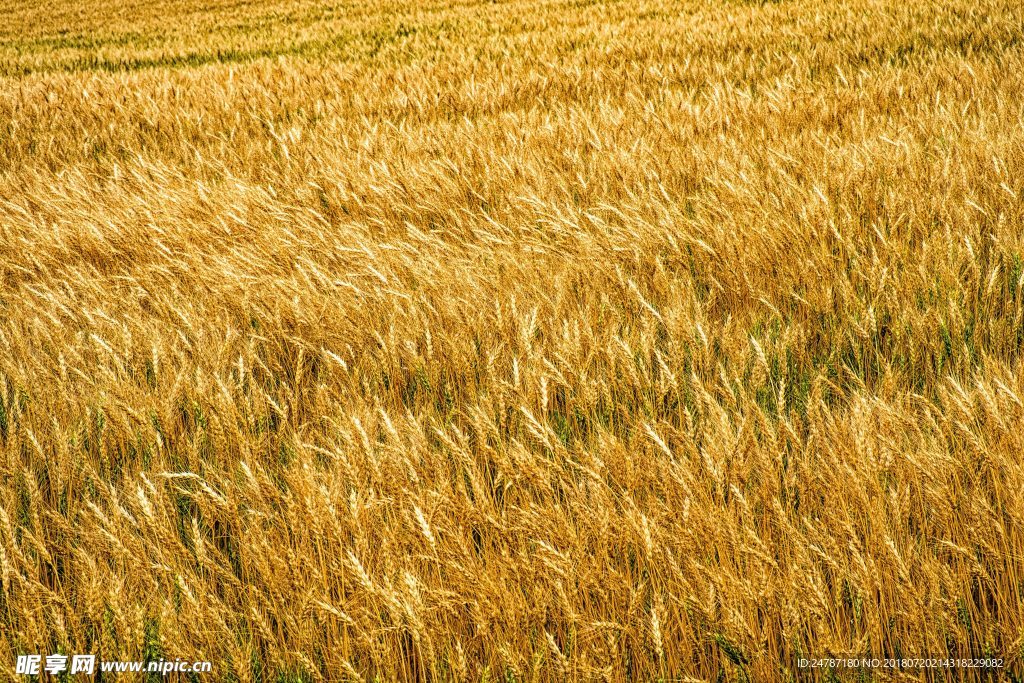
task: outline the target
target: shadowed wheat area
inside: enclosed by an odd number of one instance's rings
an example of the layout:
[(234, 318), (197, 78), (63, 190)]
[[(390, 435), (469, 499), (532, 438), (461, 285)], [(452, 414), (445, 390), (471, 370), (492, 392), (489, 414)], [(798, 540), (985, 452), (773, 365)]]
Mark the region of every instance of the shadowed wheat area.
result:
[(834, 680), (1021, 680), (1024, 641), (1024, 24), (1017, 0), (691, 0), (575, 1), (54, 0), (2, 0), (0, 25), (0, 672), (13, 678), (17, 653), (90, 652), (107, 659), (209, 659), (215, 672), (179, 680), (275, 683), (342, 681), (828, 680), (829, 672), (798, 669), (800, 657), (1002, 657), (1004, 670), (834, 672)]

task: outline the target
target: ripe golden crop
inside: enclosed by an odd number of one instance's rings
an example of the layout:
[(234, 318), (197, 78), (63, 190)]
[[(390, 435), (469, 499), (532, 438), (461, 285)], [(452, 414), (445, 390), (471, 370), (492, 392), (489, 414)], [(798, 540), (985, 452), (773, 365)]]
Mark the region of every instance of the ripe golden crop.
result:
[(12, 677), (17, 653), (92, 652), (106, 659), (184, 658), (214, 662), (208, 681), (824, 680), (829, 671), (800, 669), (800, 658), (1001, 658), (1004, 669), (832, 671), (864, 680), (971, 680), (1024, 675), (1024, 33), (1018, 0), (731, 0), (338, 2), (298, 0), (7, 1), (0, 2), (0, 670)]

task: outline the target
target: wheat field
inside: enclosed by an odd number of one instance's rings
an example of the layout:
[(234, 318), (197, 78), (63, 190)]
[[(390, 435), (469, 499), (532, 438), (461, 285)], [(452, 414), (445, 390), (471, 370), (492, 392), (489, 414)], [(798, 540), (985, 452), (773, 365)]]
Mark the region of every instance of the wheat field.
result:
[[(284, 683), (331, 681), (598, 681), (1023, 680), (1024, 644), (1024, 12), (1018, 0), (575, 0), (162, 0), (1, 1), (0, 24), (0, 676), (14, 681), (17, 654), (84, 651), (110, 659), (184, 658), (213, 661), (214, 673), (179, 680)], [(1002, 658), (1003, 669), (802, 670), (801, 657)]]

